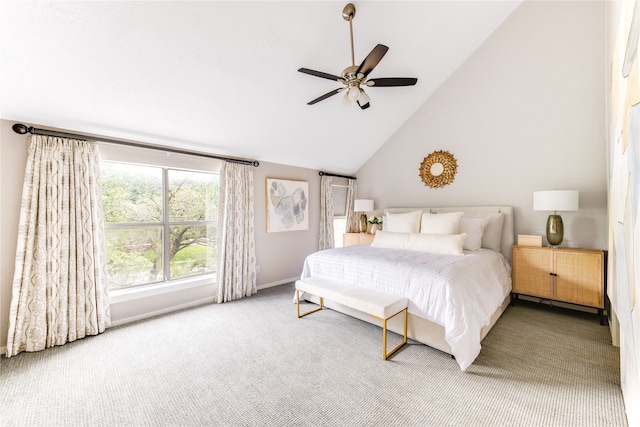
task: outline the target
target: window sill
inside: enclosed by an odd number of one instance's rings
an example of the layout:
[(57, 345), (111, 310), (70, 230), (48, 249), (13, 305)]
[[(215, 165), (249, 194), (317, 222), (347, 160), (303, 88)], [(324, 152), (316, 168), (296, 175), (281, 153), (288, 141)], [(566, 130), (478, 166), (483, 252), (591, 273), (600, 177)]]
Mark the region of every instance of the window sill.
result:
[(216, 283), (216, 273), (201, 276), (179, 279), (159, 284), (154, 284), (125, 289), (119, 289), (110, 291), (110, 303), (114, 304), (146, 298), (150, 297), (188, 289), (203, 286), (212, 285)]

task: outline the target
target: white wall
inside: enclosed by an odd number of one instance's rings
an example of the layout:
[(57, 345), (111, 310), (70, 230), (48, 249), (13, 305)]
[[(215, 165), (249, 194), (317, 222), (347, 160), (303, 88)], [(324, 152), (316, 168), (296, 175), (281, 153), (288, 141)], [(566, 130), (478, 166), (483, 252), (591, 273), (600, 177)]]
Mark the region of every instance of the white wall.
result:
[[(604, 34), (604, 2), (549, 2), (527, 1), (522, 4), (505, 22), (392, 137), (357, 173), (361, 197), (375, 198), (376, 208), (418, 206), (513, 205), (516, 233), (545, 235), (546, 218), (551, 212), (533, 212), (532, 207), (533, 192), (537, 190), (575, 189), (580, 191), (580, 211), (561, 213), (565, 224), (565, 245), (607, 249), (607, 187), (604, 118), (605, 93)], [(436, 150), (447, 150), (457, 158), (458, 172), (453, 183), (439, 190), (424, 186), (419, 176), (419, 166), (426, 156)]]
[[(629, 341), (625, 335), (625, 328), (620, 328), (615, 315), (612, 323), (612, 331), (620, 334), (620, 338), (613, 336), (620, 346), (620, 356), (621, 386), (625, 403), (629, 425), (640, 425), (640, 382), (640, 371), (636, 357), (637, 351), (627, 343), (632, 342), (638, 347), (640, 333), (637, 328), (638, 322), (633, 322), (632, 328), (634, 336)], [(620, 21), (625, 8), (630, 9), (626, 6), (633, 6), (631, 0), (626, 0), (624, 5), (618, 1), (607, 1), (606, 64), (610, 65), (614, 59), (614, 48), (620, 31), (623, 35), (623, 41), (628, 38), (624, 32), (627, 28), (620, 28)], [(609, 294), (616, 295), (616, 287), (628, 285), (622, 279), (619, 285), (616, 281), (617, 277), (621, 278), (629, 273), (625, 271), (619, 271), (614, 259), (610, 264), (608, 279), (610, 281)], [(625, 197), (618, 197), (613, 193), (617, 190), (613, 184), (611, 190), (612, 212), (615, 208), (613, 200), (625, 200)], [(606, 118), (608, 127), (613, 127), (609, 120), (612, 116), (611, 107), (608, 103)], [(610, 261), (616, 249), (612, 240), (609, 252)], [(607, 84), (607, 99), (612, 99), (611, 85)], [(608, 68), (606, 82), (612, 82), (611, 68)], [(630, 242), (635, 241), (631, 231), (624, 240)], [(619, 304), (628, 304), (628, 301), (618, 301)], [(640, 284), (631, 281), (637, 289)], [(615, 314), (615, 302), (612, 307)], [(626, 258), (629, 259), (629, 252), (627, 252)], [(607, 143), (615, 145), (611, 140)], [(608, 158), (607, 165), (612, 160)], [(640, 185), (636, 181), (633, 185)], [(611, 222), (617, 220), (612, 217)], [(623, 254), (615, 254), (620, 257)], [(614, 172), (609, 171), (608, 175)], [(609, 136), (614, 133), (610, 132)]]
[[(255, 198), (256, 259), (261, 271), (257, 275), (258, 288), (271, 286), (297, 279), (300, 275), (304, 258), (318, 249), (319, 211), (319, 195), (320, 179), (318, 171), (264, 162), (254, 170)], [(0, 120), (0, 195), (0, 348), (2, 353), (7, 342), (8, 324), (21, 196), (27, 152), (27, 136), (16, 134), (11, 128), (15, 121)], [(266, 193), (265, 182), (267, 177), (309, 181), (310, 210), (309, 231), (266, 233)], [(112, 322), (116, 324), (200, 303), (211, 301), (216, 292), (216, 284), (210, 283), (185, 290), (161, 294), (141, 300), (128, 300), (111, 304)], [(25, 123), (37, 127), (42, 127), (37, 124)]]
[[(318, 171), (270, 163), (262, 163), (254, 172), (256, 215), (255, 227), (256, 251), (257, 262), (260, 267), (260, 271), (257, 276), (258, 288), (280, 284), (300, 277), (302, 270), (303, 262), (307, 255), (318, 250), (320, 211), (320, 178)], [(309, 230), (271, 233), (266, 232), (266, 178), (281, 178), (307, 181), (309, 185)]]
[(26, 142), (19, 135), (14, 133), (11, 127), (13, 123), (3, 120), (0, 123), (0, 268), (0, 349), (2, 354), (7, 341), (9, 312), (15, 258), (17, 231), (19, 220), (19, 212), (23, 181), (27, 155)]

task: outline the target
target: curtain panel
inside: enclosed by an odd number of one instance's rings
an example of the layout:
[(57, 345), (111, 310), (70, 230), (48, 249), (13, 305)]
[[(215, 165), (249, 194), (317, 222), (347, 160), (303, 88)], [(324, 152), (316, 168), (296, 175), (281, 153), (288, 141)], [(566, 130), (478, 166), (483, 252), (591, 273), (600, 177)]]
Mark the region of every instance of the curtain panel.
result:
[(21, 207), (15, 268), (10, 309), (7, 358), (24, 351), (37, 351), (103, 332), (110, 324), (110, 318), (103, 216), (99, 175), (99, 155), (97, 146), (90, 142), (37, 135), (30, 136)]
[(332, 176), (323, 175), (321, 178), (320, 201), (321, 207), (320, 217), (319, 250), (322, 250), (334, 248), (335, 245), (333, 219), (334, 219), (333, 211), (332, 180)]
[(229, 162), (224, 162), (220, 172), (220, 184), (217, 246), (218, 254), (217, 282), (218, 286), (217, 302), (221, 303), (239, 299), (257, 292), (256, 285), (256, 270), (254, 215), (254, 183), (252, 166)]
[(346, 207), (346, 231), (350, 233), (359, 232), (360, 230), (359, 223), (359, 219), (354, 211), (354, 203), (357, 196), (357, 181), (353, 179), (348, 179), (348, 185)]

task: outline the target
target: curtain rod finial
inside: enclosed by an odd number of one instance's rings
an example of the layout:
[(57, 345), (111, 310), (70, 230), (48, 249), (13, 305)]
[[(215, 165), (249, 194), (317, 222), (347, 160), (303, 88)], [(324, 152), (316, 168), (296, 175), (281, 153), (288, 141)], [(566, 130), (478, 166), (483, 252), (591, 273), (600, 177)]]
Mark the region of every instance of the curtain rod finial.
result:
[(15, 132), (19, 134), (25, 134), (29, 132), (29, 128), (25, 125), (23, 124), (17, 123), (13, 125), (12, 128), (14, 131)]

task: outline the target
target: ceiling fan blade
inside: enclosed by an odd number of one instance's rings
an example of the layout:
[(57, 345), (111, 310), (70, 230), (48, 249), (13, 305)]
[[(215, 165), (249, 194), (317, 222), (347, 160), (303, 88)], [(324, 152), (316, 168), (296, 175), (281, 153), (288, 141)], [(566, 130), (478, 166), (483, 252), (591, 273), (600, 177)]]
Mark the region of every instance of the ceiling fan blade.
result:
[(362, 74), (366, 77), (377, 65), (383, 57), (387, 52), (389, 48), (386, 45), (378, 44), (368, 55), (361, 64), (356, 71), (356, 75)]
[(346, 89), (344, 88), (339, 88), (325, 94), (307, 103), (307, 105), (312, 105), (323, 100), (328, 98)]
[(314, 76), (323, 78), (335, 81), (342, 81), (342, 78), (338, 76), (322, 72), (309, 69), (305, 68), (301, 68), (297, 71)]
[(372, 82), (374, 87), (383, 87), (406, 86), (411, 86), (416, 84), (418, 78), (379, 78), (377, 79), (371, 79), (367, 81), (367, 83)]
[(370, 107), (370, 102), (368, 102), (365, 104), (361, 105), (359, 101), (357, 101), (357, 103), (360, 107), (363, 111), (364, 110)]

